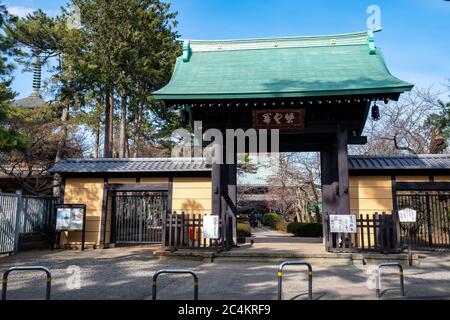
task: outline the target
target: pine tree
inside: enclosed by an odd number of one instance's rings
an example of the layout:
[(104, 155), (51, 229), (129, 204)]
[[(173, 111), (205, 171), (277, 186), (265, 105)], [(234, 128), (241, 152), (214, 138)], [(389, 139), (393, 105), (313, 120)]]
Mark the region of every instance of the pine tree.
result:
[[(10, 87), (12, 80), (11, 74), (15, 66), (10, 61), (11, 57), (17, 53), (14, 48), (14, 42), (0, 31), (0, 152), (6, 152), (17, 149), (18, 150), (22, 150), (26, 148), (29, 142), (26, 138), (22, 136), (7, 125), (7, 121), (10, 111), (12, 99), (14, 98), (15, 94)], [(0, 2), (0, 28), (2, 29), (9, 23), (10, 17), (4, 6)]]

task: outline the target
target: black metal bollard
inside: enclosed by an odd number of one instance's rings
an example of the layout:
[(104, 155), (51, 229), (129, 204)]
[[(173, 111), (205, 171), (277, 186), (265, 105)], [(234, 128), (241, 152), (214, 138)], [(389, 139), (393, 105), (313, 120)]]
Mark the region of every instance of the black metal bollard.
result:
[(403, 266), (399, 263), (394, 262), (390, 263), (382, 263), (377, 266), (376, 271), (376, 296), (378, 299), (381, 298), (381, 278), (380, 280), (381, 269), (384, 267), (397, 267), (399, 268), (400, 282), (400, 286), (401, 294), (404, 298), (405, 294), (404, 283), (404, 275)]
[(292, 265), (302, 265), (307, 266), (308, 270), (308, 294), (309, 300), (313, 300), (312, 293), (312, 288), (313, 272), (312, 268), (310, 264), (303, 261), (287, 261), (282, 263), (279, 267), (278, 272), (278, 300), (282, 300), (282, 282), (283, 270), (285, 266)]
[(152, 300), (156, 300), (157, 294), (157, 283), (158, 277), (162, 274), (191, 274), (194, 279), (194, 300), (198, 300), (198, 292), (199, 280), (197, 276), (193, 271), (189, 270), (161, 270), (156, 272), (153, 276), (152, 287)]
[(38, 266), (32, 266), (28, 267), (24, 266), (26, 267), (13, 267), (9, 269), (3, 274), (2, 293), (2, 300), (6, 300), (7, 294), (7, 289), (8, 277), (11, 272), (18, 271), (42, 271), (46, 273), (46, 300), (50, 300), (51, 292), (51, 272), (46, 267)]

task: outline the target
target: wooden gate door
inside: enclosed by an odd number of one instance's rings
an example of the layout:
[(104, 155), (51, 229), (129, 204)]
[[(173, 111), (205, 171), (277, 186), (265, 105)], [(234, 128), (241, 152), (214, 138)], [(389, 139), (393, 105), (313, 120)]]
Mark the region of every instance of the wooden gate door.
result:
[(112, 215), (113, 219), (112, 223), (113, 229), (112, 242), (118, 244), (135, 244), (158, 243), (162, 243), (162, 224), (163, 218), (166, 213), (168, 205), (168, 196), (167, 192), (145, 192), (141, 193), (123, 192), (112, 195)]
[[(398, 210), (409, 208), (413, 209), (417, 211), (417, 222), (411, 226), (411, 244), (416, 247), (450, 247), (450, 191), (437, 191), (427, 192), (411, 191), (405, 192), (399, 191), (397, 194), (397, 202)], [(409, 226), (406, 224), (401, 224), (401, 236), (403, 244), (408, 244), (409, 238), (407, 234)]]

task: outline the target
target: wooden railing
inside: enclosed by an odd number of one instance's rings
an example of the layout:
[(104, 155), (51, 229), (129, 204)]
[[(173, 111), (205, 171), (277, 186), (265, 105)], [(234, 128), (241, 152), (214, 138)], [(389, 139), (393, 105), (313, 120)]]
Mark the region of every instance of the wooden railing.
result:
[[(203, 215), (199, 214), (179, 214), (173, 213), (171, 214), (166, 214), (164, 218), (166, 223), (163, 223), (163, 244), (165, 248), (169, 250), (186, 249), (214, 249), (220, 251), (230, 249), (230, 234), (231, 228), (227, 229), (227, 225), (223, 223), (223, 219), (219, 219), (219, 229), (220, 239), (208, 239), (204, 238), (203, 229)], [(227, 234), (227, 237), (222, 236)]]
[(376, 213), (370, 216), (368, 214), (364, 215), (360, 214), (356, 216), (357, 230), (357, 234), (343, 233), (329, 233), (329, 215), (324, 213), (324, 219), (327, 250), (331, 252), (370, 252), (397, 253), (401, 251), (400, 242), (400, 226), (397, 212), (391, 214), (381, 213)]

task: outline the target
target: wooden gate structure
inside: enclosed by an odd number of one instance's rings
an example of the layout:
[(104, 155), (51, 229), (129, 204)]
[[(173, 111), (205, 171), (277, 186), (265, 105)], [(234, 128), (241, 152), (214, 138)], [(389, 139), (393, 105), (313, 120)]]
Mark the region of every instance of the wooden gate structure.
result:
[[(389, 214), (383, 213), (376, 213), (372, 215), (366, 214), (360, 214), (356, 215), (356, 226), (357, 232), (353, 234), (341, 233), (325, 233), (326, 251), (337, 252), (372, 252), (397, 253), (401, 250), (400, 245), (400, 226), (397, 212), (393, 212)], [(324, 214), (324, 220), (325, 228), (329, 227), (329, 214)]]
[(112, 243), (121, 244), (134, 244), (157, 243), (162, 243), (162, 221), (167, 212), (168, 204), (168, 196), (167, 192), (117, 192), (112, 195)]
[(399, 191), (396, 196), (397, 206), (399, 210), (407, 208), (413, 209), (417, 211), (417, 222), (413, 224), (401, 224), (401, 242), (406, 245), (410, 242), (413, 247), (433, 247), (437, 248), (442, 247), (450, 247), (450, 191)]
[[(274, 150), (269, 146), (265, 147), (266, 137), (258, 134), (259, 152), (275, 151), (286, 152), (321, 152), (323, 207), (325, 213), (350, 214), (348, 162), (348, 144), (366, 144), (368, 138), (361, 135), (372, 105), (378, 101), (398, 100), (401, 93), (412, 90), (412, 85), (396, 78), (389, 73), (380, 49), (375, 46), (373, 33), (369, 31), (342, 35), (223, 41), (184, 41), (183, 55), (178, 58), (171, 81), (163, 88), (154, 92), (154, 96), (168, 107), (179, 107), (192, 123), (201, 120), (203, 133), (210, 129), (215, 129), (227, 137), (227, 129), (239, 130), (257, 129), (268, 130), (268, 141), (273, 141), (279, 136), (279, 150)], [(236, 165), (234, 161), (237, 150), (228, 150), (223, 146), (224, 163), (214, 163), (212, 169), (213, 191), (213, 214), (221, 217), (223, 239), (230, 234), (229, 229), (233, 228), (228, 219), (236, 214)], [(378, 109), (373, 108), (373, 115), (378, 116)], [(246, 152), (253, 151), (247, 144)], [(250, 133), (247, 138), (252, 139)]]

